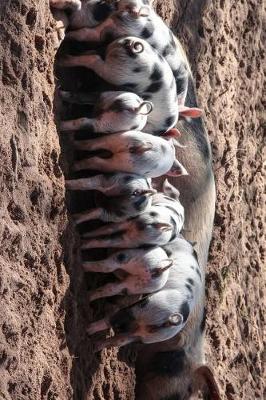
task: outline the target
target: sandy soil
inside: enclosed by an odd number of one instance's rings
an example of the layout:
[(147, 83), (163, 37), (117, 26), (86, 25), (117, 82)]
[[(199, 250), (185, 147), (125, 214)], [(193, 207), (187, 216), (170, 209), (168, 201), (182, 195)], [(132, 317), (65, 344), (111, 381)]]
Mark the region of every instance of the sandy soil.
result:
[[(78, 263), (77, 252), (78, 239), (67, 219), (63, 172), (68, 175), (67, 156), (70, 150), (67, 141), (61, 141), (61, 150), (55, 126), (53, 109), (55, 81), (53, 70), (56, 42), (55, 25), (46, 0), (13, 0), (0, 3), (1, 108), (0, 129), (0, 200), (1, 208), (0, 241), (0, 292), (1, 296), (0, 339), (0, 399), (7, 400), (71, 399), (78, 400), (125, 400), (134, 398), (134, 370), (117, 358), (117, 352), (108, 350), (100, 356), (92, 356), (90, 342), (85, 333), (86, 322), (101, 315), (103, 302), (90, 309), (86, 300), (86, 287), (96, 285), (96, 276), (85, 277)], [(207, 280), (208, 320), (207, 337), (207, 359), (215, 369), (225, 399), (263, 399), (263, 343), (262, 328), (264, 323), (265, 295), (265, 276), (262, 271), (264, 260), (265, 236), (262, 158), (266, 151), (263, 142), (263, 105), (262, 101), (264, 51), (261, 25), (265, 19), (262, 0), (242, 0), (238, 2), (193, 0), (181, 1), (174, 7), (175, 2), (170, 0), (166, 2), (158, 1), (158, 11), (175, 29), (187, 51), (196, 80), (200, 105), (204, 108), (206, 125), (212, 142), (218, 202)]]

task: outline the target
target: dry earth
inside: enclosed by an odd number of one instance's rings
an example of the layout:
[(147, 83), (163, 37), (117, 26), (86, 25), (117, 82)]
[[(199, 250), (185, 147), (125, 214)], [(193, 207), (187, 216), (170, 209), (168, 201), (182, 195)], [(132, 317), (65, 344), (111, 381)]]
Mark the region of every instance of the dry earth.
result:
[[(95, 276), (85, 279), (77, 260), (77, 241), (72, 225), (68, 226), (62, 168), (68, 174), (65, 161), (69, 148), (60, 147), (55, 125), (53, 109), (55, 81), (53, 70), (56, 42), (54, 31), (55, 23), (49, 9), (48, 0), (5, 0), (0, 3), (1, 108), (0, 163), (0, 241), (0, 293), (1, 297), (0, 338), (0, 400), (71, 400), (125, 400), (134, 398), (134, 370), (118, 359), (115, 351), (108, 351), (97, 357), (92, 355), (91, 346), (84, 329), (89, 318), (100, 316), (102, 303), (92, 309), (86, 302), (87, 284), (95, 285)], [(244, 400), (263, 399), (263, 328), (265, 321), (265, 270), (263, 275), (265, 240), (265, 199), (262, 162), (265, 157), (263, 106), (262, 96), (264, 80), (265, 53), (262, 26), (265, 21), (265, 12), (262, 0), (217, 1), (189, 0), (182, 1), (157, 1), (157, 10), (176, 31), (187, 51), (197, 85), (199, 101), (205, 112), (205, 121), (212, 143), (217, 189), (217, 210), (207, 278), (208, 319), (207, 338), (207, 359), (214, 368), (225, 399)]]

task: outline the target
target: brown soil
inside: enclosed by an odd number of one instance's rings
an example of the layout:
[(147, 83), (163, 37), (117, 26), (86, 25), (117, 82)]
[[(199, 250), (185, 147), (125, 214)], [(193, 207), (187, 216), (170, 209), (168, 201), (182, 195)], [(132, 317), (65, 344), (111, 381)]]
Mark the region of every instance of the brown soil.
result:
[[(1, 269), (0, 287), (1, 299), (0, 342), (0, 399), (7, 400), (71, 399), (78, 400), (125, 400), (134, 398), (134, 370), (118, 359), (116, 350), (105, 351), (101, 356), (93, 356), (90, 342), (84, 331), (88, 321), (102, 314), (103, 302), (91, 309), (86, 302), (87, 285), (96, 285), (94, 275), (85, 280), (77, 259), (77, 239), (72, 226), (67, 226), (63, 173), (60, 164), (67, 173), (67, 166), (59, 160), (61, 151), (54, 121), (53, 108), (55, 82), (53, 68), (56, 46), (55, 23), (50, 12), (47, 0), (7, 0), (0, 3), (1, 107), (0, 163), (1, 185), (0, 263)], [(263, 113), (262, 99), (264, 50), (261, 24), (266, 21), (262, 0), (242, 0), (237, 2), (193, 0), (180, 1), (175, 9), (173, 0), (158, 3), (158, 11), (175, 29), (187, 51), (196, 80), (200, 104), (206, 113), (205, 122), (212, 142), (217, 189), (217, 211), (207, 279), (208, 320), (207, 337), (207, 359), (216, 372), (225, 399), (263, 399), (263, 374), (262, 367), (263, 345), (262, 328), (264, 323), (265, 295), (265, 277), (262, 272), (265, 241), (263, 234), (264, 225), (262, 160), (263, 156)]]

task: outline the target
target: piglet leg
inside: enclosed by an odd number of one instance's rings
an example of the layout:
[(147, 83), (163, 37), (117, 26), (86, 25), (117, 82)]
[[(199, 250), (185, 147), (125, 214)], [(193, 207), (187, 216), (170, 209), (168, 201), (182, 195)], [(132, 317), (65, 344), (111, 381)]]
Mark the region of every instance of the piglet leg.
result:
[(130, 336), (127, 335), (129, 334), (119, 334), (109, 338), (108, 338), (104, 340), (98, 341), (94, 343), (94, 351), (95, 353), (100, 351), (104, 349), (105, 348), (115, 347), (119, 347), (124, 346), (137, 340), (138, 338)]
[(107, 192), (114, 187), (115, 184), (111, 185), (109, 183), (105, 176), (100, 174), (93, 177), (87, 178), (75, 179), (71, 180), (67, 180), (65, 183), (68, 190), (97, 190), (103, 193)]
[(110, 326), (109, 322), (105, 319), (100, 319), (102, 320), (99, 320), (90, 324), (87, 329), (87, 333), (90, 335), (92, 335), (98, 332), (102, 331), (107, 330)]
[(66, 121), (62, 121), (60, 124), (60, 132), (77, 131), (75, 130), (83, 129), (87, 128), (88, 130), (93, 129), (94, 125), (93, 126), (94, 121), (93, 119), (85, 118), (80, 118), (78, 119), (70, 120)]
[(96, 262), (98, 261), (87, 261), (83, 263), (82, 264), (83, 269), (88, 272), (92, 272), (109, 273), (114, 271), (117, 269), (117, 265), (116, 264), (112, 265), (108, 259)]
[(75, 40), (82, 42), (91, 41), (100, 41), (100, 30), (93, 28), (94, 29), (85, 27), (83, 28), (71, 31), (69, 31), (66, 35), (66, 39)]
[(59, 66), (68, 67), (75, 67), (82, 66), (89, 69), (93, 70), (97, 75), (108, 82), (110, 81), (110, 70), (109, 68), (102, 59), (99, 55), (93, 54), (85, 54), (87, 55), (73, 56), (65, 56), (58, 60), (58, 64)]
[(49, 0), (49, 3), (52, 8), (54, 8), (63, 10), (68, 9), (75, 10), (79, 10), (81, 7), (81, 1), (79, 0)]
[(97, 299), (108, 297), (110, 297), (121, 294), (121, 293), (126, 287), (125, 283), (123, 281), (121, 282), (117, 282), (109, 283), (103, 286), (89, 292), (89, 297), (90, 301), (93, 301)]
[(124, 223), (113, 223), (105, 225), (90, 232), (85, 233), (83, 234), (83, 238), (88, 238), (100, 236), (105, 235), (110, 235), (118, 232), (123, 230), (127, 225), (127, 221), (124, 225)]
[(88, 159), (84, 159), (75, 163), (73, 167), (74, 170), (77, 171), (88, 169), (92, 170), (96, 170), (108, 172), (113, 172), (112, 164), (111, 166), (110, 163), (110, 159), (106, 160), (99, 157), (92, 157)]
[(90, 248), (130, 248), (134, 247), (140, 243), (135, 244), (132, 240), (130, 241), (125, 238), (121, 231), (121, 236), (113, 238), (107, 238), (91, 239), (83, 240), (82, 243), (81, 248), (82, 250)]
[(101, 218), (103, 214), (103, 209), (101, 208), (97, 208), (90, 211), (82, 212), (84, 213), (73, 214), (72, 216), (74, 219), (76, 224), (79, 224), (85, 221), (100, 219), (102, 219)]

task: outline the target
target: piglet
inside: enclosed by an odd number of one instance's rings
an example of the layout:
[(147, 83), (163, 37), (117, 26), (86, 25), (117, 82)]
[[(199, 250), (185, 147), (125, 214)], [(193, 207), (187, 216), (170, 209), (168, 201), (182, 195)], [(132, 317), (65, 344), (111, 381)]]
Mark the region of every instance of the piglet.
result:
[(143, 194), (148, 190), (152, 189), (151, 180), (136, 174), (123, 173), (119, 173), (107, 174), (102, 174), (87, 178), (76, 179), (70, 180), (66, 180), (66, 188), (69, 190), (96, 190), (108, 196), (112, 197), (126, 195), (131, 196), (138, 196)]
[(102, 137), (85, 141), (79, 141), (75, 142), (75, 147), (80, 150), (86, 150), (90, 151), (105, 150), (112, 153), (110, 158), (103, 158), (97, 155), (84, 159), (75, 163), (74, 168), (77, 171), (87, 169), (99, 170), (105, 172), (116, 172), (121, 171), (135, 173), (148, 177), (157, 177), (167, 173), (171, 168), (174, 162), (179, 164), (180, 169), (177, 171), (176, 176), (185, 175), (188, 173), (184, 168), (175, 158), (175, 148), (172, 139), (168, 140), (138, 131), (126, 131), (128, 132), (117, 133)]
[[(120, 281), (107, 284), (89, 293), (89, 297), (91, 301), (95, 300), (100, 298), (126, 294), (130, 295), (151, 293), (160, 290), (166, 283), (169, 273), (169, 268), (173, 265), (173, 261), (167, 257), (166, 251), (159, 247), (154, 247), (146, 249), (127, 249), (113, 254), (104, 260), (96, 262), (84, 262), (83, 267), (85, 271), (107, 273), (112, 273), (117, 274)], [(121, 270), (124, 274), (121, 278)]]
[(81, 129), (87, 129), (89, 138), (90, 133), (96, 132), (107, 133), (121, 132), (127, 130), (142, 130), (147, 122), (147, 115), (152, 112), (153, 106), (150, 101), (145, 101), (134, 93), (128, 92), (113, 92), (113, 91), (101, 93), (99, 96), (91, 94), (83, 95), (75, 95), (74, 93), (61, 91), (61, 96), (63, 100), (70, 102), (77, 102), (95, 104), (94, 111), (94, 118), (81, 118), (73, 120), (62, 121), (60, 125), (60, 131), (62, 132), (75, 131)]
[(150, 100), (153, 104), (154, 108), (148, 117), (148, 122), (144, 129), (147, 133), (159, 134), (166, 131), (174, 126), (178, 118), (178, 103), (176, 91), (176, 83), (171, 69), (168, 63), (144, 40), (134, 37), (127, 37), (116, 40), (109, 45), (106, 50), (105, 61), (98, 54), (85, 54), (77, 56), (67, 56), (58, 60), (59, 65), (68, 67), (83, 66), (92, 70), (103, 79), (109, 83), (118, 86), (122, 89), (131, 91), (139, 95), (145, 100)]
[(107, 197), (103, 195), (96, 195), (95, 198), (96, 208), (76, 214), (72, 215), (72, 216), (77, 224), (81, 223), (85, 221), (93, 220), (98, 219), (105, 222), (118, 222), (123, 221), (129, 218), (135, 217), (146, 211), (150, 208), (153, 194), (157, 192), (153, 189), (145, 189), (147, 190), (138, 191), (131, 194), (124, 195), (112, 197)]
[(155, 204), (151, 206), (149, 210), (144, 212), (138, 216), (127, 221), (116, 223), (111, 223), (87, 233), (84, 234), (82, 242), (81, 249), (110, 247), (111, 248), (133, 248), (145, 245), (154, 245), (163, 246), (175, 239), (182, 229), (184, 221), (184, 210), (180, 202), (177, 199), (170, 208), (163, 204)]
[(197, 304), (199, 298), (204, 295), (204, 285), (195, 253), (192, 245), (180, 236), (168, 247), (167, 251), (171, 253), (173, 264), (169, 270), (168, 278), (166, 283), (160, 291), (151, 294), (144, 299), (133, 305), (118, 311), (112, 316), (93, 323), (88, 328), (88, 333), (93, 334), (111, 327), (114, 330), (115, 336), (97, 342), (95, 346), (95, 352), (107, 347), (118, 346), (123, 346), (129, 343), (137, 341), (148, 344), (165, 341), (173, 337), (181, 331), (185, 326), (189, 318), (192, 311)]

